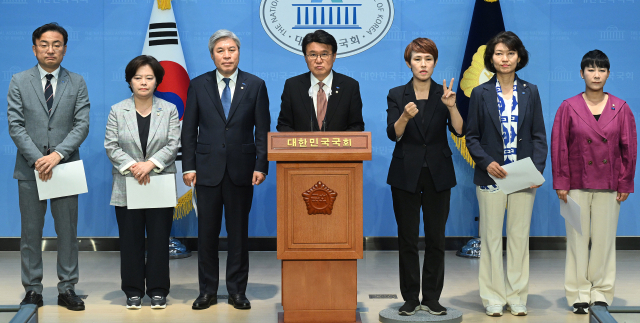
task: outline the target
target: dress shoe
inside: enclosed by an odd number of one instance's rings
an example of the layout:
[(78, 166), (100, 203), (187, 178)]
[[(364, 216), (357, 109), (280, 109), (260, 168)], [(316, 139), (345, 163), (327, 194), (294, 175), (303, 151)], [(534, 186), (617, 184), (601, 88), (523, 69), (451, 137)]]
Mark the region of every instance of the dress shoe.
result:
[(213, 305), (217, 304), (217, 295), (205, 294), (200, 294), (194, 302), (192, 306), (192, 309), (198, 310), (205, 309), (209, 308), (212, 304)]
[(244, 294), (231, 294), (233, 295), (229, 295), (228, 303), (234, 306), (234, 308), (239, 309), (250, 309), (251, 307), (250, 301), (248, 300)]
[(65, 293), (59, 294), (58, 299), (58, 305), (66, 307), (70, 310), (75, 311), (80, 311), (85, 310), (85, 305), (83, 301), (75, 294), (74, 290), (68, 289)]
[(24, 305), (31, 304), (37, 305), (37, 307), (42, 307), (43, 305), (43, 300), (42, 295), (35, 292), (35, 291), (32, 290), (27, 292), (24, 298), (20, 304), (20, 305)]

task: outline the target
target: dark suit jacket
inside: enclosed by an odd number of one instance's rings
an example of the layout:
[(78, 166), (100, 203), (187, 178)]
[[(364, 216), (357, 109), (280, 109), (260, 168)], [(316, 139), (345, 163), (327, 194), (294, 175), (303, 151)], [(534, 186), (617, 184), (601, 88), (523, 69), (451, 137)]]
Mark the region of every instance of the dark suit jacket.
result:
[(319, 128), (312, 99), (309, 95), (309, 90), (311, 86), (310, 72), (299, 75), (286, 80), (282, 96), (281, 110), (278, 119), (277, 130), (281, 132), (290, 131), (364, 131), (364, 122), (362, 116), (362, 102), (359, 89), (359, 82), (345, 75), (333, 71), (332, 94), (329, 98), (325, 118), (326, 122), (323, 130)]
[(270, 129), (269, 101), (265, 82), (254, 75), (238, 70), (237, 82), (229, 113), (229, 119), (225, 117), (217, 85), (215, 70), (194, 78), (190, 83), (182, 128), (182, 171), (197, 170), (197, 185), (216, 186), (221, 182), (226, 168), (233, 183), (239, 186), (251, 186), (254, 170), (268, 174), (267, 145), (267, 134)]
[[(466, 144), (470, 154), (476, 164), (474, 176), (474, 184), (483, 186), (496, 184), (487, 173), (487, 166), (494, 161), (504, 166), (504, 148), (495, 85), (498, 78), (494, 77), (488, 81), (474, 88), (471, 94), (466, 131)], [(548, 151), (547, 147), (546, 134), (539, 93), (536, 85), (520, 79), (516, 76), (517, 82), (518, 114), (517, 137), (517, 160), (529, 157), (541, 174), (544, 170)]]
[(411, 192), (416, 192), (419, 177), (425, 160), (426, 160), (437, 191), (443, 191), (456, 186), (456, 179), (452, 159), (452, 152), (448, 144), (446, 128), (458, 137), (464, 136), (457, 133), (451, 124), (449, 110), (441, 100), (443, 93), (442, 86), (431, 80), (428, 103), (432, 113), (424, 115), (424, 126), (420, 114), (410, 120), (407, 125), (400, 141), (397, 141), (394, 125), (404, 111), (404, 107), (410, 102), (417, 102), (416, 97), (411, 80), (405, 85), (391, 89), (387, 97), (387, 133), (389, 138), (396, 143), (389, 170), (387, 182), (391, 186)]

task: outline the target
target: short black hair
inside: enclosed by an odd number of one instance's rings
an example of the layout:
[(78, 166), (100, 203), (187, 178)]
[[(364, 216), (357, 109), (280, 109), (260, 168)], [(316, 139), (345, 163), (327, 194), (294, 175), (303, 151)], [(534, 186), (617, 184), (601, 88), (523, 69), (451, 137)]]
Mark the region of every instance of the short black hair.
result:
[(581, 70), (584, 71), (588, 67), (606, 68), (608, 71), (610, 68), (610, 61), (605, 53), (597, 49), (587, 52), (583, 57), (581, 63)]
[(125, 77), (126, 81), (129, 85), (130, 90), (133, 92), (131, 88), (130, 83), (132, 79), (136, 74), (137, 70), (141, 67), (147, 65), (153, 70), (154, 75), (156, 79), (156, 89), (162, 82), (165, 73), (164, 69), (160, 63), (152, 56), (148, 55), (140, 55), (130, 61), (127, 65), (125, 69)]
[(36, 45), (37, 40), (41, 38), (44, 33), (50, 31), (54, 31), (59, 33), (63, 35), (64, 44), (66, 47), (68, 40), (68, 34), (66, 30), (56, 22), (53, 22), (46, 24), (39, 27), (32, 33), (32, 41), (33, 45)]
[(334, 37), (330, 34), (323, 30), (317, 30), (312, 33), (308, 33), (302, 40), (302, 51), (305, 56), (306, 54), (306, 49), (309, 44), (313, 42), (324, 44), (331, 45), (332, 49), (332, 54), (337, 52), (337, 42)]
[(486, 69), (493, 73), (496, 73), (496, 69), (493, 65), (492, 59), (494, 54), (496, 45), (502, 43), (510, 50), (516, 51), (520, 60), (516, 67), (516, 71), (518, 71), (527, 65), (529, 58), (528, 53), (519, 37), (514, 33), (510, 31), (504, 31), (499, 33), (487, 42), (484, 57), (484, 64)]

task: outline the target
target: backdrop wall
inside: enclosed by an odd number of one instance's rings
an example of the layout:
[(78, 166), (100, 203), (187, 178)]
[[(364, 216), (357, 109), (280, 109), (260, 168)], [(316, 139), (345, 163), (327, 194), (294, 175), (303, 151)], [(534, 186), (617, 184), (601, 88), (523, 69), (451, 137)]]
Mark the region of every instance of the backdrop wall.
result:
[[(37, 64), (31, 49), (31, 34), (36, 27), (54, 20), (69, 30), (69, 43), (63, 66), (84, 76), (88, 86), (91, 105), (90, 133), (80, 150), (85, 164), (89, 193), (80, 196), (78, 235), (95, 237), (118, 236), (114, 208), (109, 205), (111, 190), (111, 166), (103, 147), (106, 120), (110, 106), (129, 96), (130, 92), (124, 80), (124, 69), (129, 60), (141, 53), (153, 0), (0, 0), (0, 40), (4, 47), (0, 54), (0, 103), (6, 107), (6, 96), (11, 76)], [(502, 8), (506, 29), (519, 34), (530, 53), (530, 64), (517, 74), (522, 78), (539, 86), (548, 138), (557, 108), (563, 100), (585, 90), (579, 74), (579, 63), (585, 52), (596, 48), (603, 50), (611, 59), (611, 74), (605, 90), (626, 100), (637, 119), (640, 115), (640, 72), (637, 54), (640, 50), (640, 28), (636, 20), (640, 12), (640, 2), (632, 0), (502, 0)], [(394, 144), (386, 136), (386, 96), (389, 89), (409, 81), (411, 74), (403, 59), (404, 48), (415, 37), (427, 37), (435, 40), (439, 50), (439, 60), (433, 77), (437, 82), (454, 77), (457, 86), (473, 8), (474, 0), (395, 0), (395, 19), (390, 31), (382, 41), (365, 52), (335, 61), (334, 69), (360, 81), (366, 130), (373, 133), (373, 160), (364, 163), (364, 236), (397, 236), (390, 191), (386, 178)], [(259, 18), (260, 0), (173, 0), (173, 5), (188, 70), (192, 78), (215, 68), (207, 48), (208, 37), (221, 27), (234, 31), (242, 41), (240, 68), (266, 80), (271, 104), (272, 130), (275, 131), (284, 79), (308, 71), (303, 58), (280, 47), (266, 35)], [(6, 113), (0, 113), (0, 203), (2, 207), (0, 233), (2, 237), (20, 237), (20, 219), (17, 181), (12, 178), (16, 149), (8, 134)], [(452, 190), (451, 211), (446, 231), (447, 236), (477, 236), (477, 202), (472, 178), (473, 170), (460, 155), (450, 139), (459, 185)], [(551, 167), (549, 159), (544, 174), (547, 181), (537, 192), (531, 228), (531, 236), (565, 236), (564, 220), (559, 215), (559, 201), (551, 185)], [(249, 236), (276, 236), (276, 195), (275, 164), (271, 163), (268, 179), (256, 189), (250, 219)], [(618, 236), (640, 235), (640, 194), (635, 193), (621, 206)], [(196, 218), (193, 213), (173, 224), (176, 236), (197, 236)], [(55, 236), (52, 215), (47, 214), (44, 236)]]

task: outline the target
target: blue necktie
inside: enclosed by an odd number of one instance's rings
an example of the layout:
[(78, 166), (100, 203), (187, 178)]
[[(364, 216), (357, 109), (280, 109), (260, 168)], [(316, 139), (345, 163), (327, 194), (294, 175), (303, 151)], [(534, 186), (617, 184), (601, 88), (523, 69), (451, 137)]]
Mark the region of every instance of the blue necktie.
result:
[(227, 119), (228, 117), (231, 104), (231, 93), (229, 85), (230, 79), (231, 78), (223, 78), (223, 80), (226, 84), (226, 85), (222, 93), (221, 99), (225, 116)]

